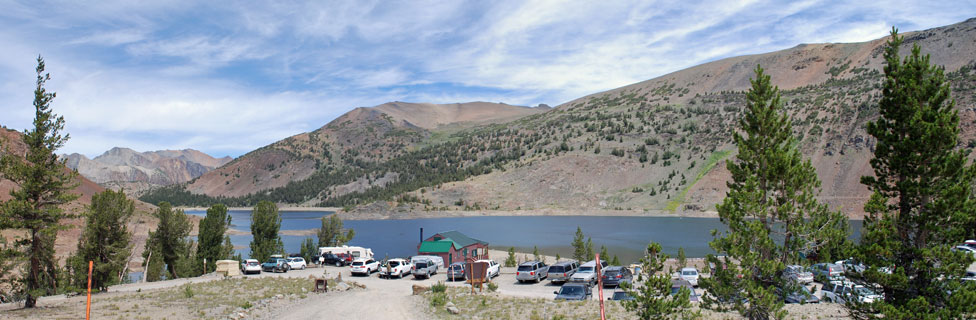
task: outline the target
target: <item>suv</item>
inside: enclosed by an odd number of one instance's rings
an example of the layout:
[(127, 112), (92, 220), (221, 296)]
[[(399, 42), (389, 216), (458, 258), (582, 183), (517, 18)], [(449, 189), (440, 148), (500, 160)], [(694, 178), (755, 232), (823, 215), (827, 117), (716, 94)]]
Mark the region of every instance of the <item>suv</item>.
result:
[(341, 267), (347, 265), (347, 261), (343, 258), (331, 253), (326, 253), (321, 256), (321, 260), (323, 265), (330, 264), (328, 265), (333, 265), (337, 267)]
[(788, 265), (784, 270), (782, 276), (785, 280), (788, 280), (796, 283), (807, 284), (813, 282), (814, 278), (813, 273), (805, 270), (802, 266), (798, 265)]
[(835, 264), (831, 263), (819, 263), (812, 265), (809, 269), (809, 271), (812, 272), (816, 279), (822, 282), (828, 282), (829, 279), (838, 277), (843, 276), (845, 272), (844, 268), (840, 265)]
[[(582, 282), (586, 283), (591, 286), (597, 282), (599, 276), (603, 275), (596, 275), (596, 261), (592, 260), (585, 263), (578, 268), (574, 274), (570, 277), (569, 282)], [(600, 260), (601, 268), (601, 274), (608, 264), (607, 262)]]
[(360, 258), (358, 259), (354, 260), (350, 268), (352, 275), (362, 274), (367, 276), (373, 272), (379, 271), (379, 263), (373, 259), (367, 258)]
[(448, 267), (446, 274), (449, 281), (464, 280), (466, 279), (465, 270), (465, 264), (460, 262), (455, 262)]
[(306, 261), (301, 257), (289, 257), (291, 258), (287, 258), (287, 262), (289, 265), (290, 269), (297, 269), (302, 270), (306, 269), (307, 265)]
[(379, 270), (378, 274), (380, 278), (387, 277), (385, 278), (392, 279), (394, 275), (401, 279), (405, 274), (409, 274), (412, 266), (407, 260), (398, 258), (394, 258), (387, 261)]
[(254, 259), (246, 259), (242, 264), (242, 273), (247, 274), (252, 273), (256, 273), (260, 274), (262, 270), (261, 264), (258, 260)]
[(550, 266), (549, 273), (551, 282), (556, 283), (558, 282), (563, 283), (568, 281), (576, 271), (578, 267), (578, 262), (574, 261), (563, 261)]
[(633, 273), (628, 269), (621, 266), (611, 266), (607, 267), (602, 276), (602, 282), (604, 287), (614, 287), (618, 286), (623, 283), (633, 284)]
[(269, 272), (286, 272), (290, 270), (290, 267), (287, 262), (284, 258), (276, 257), (272, 257), (266, 262), (261, 265), (262, 271)]
[(681, 269), (679, 274), (679, 278), (687, 281), (694, 287), (698, 287), (698, 282), (700, 275), (697, 269), (693, 267), (686, 267)]
[(527, 281), (539, 282), (548, 277), (548, 273), (549, 267), (544, 263), (540, 261), (531, 261), (522, 263), (517, 267), (516, 278), (521, 284)]
[(500, 272), (500, 266), (498, 263), (493, 260), (478, 260), (474, 262), (483, 262), (488, 264), (486, 275), (488, 279), (490, 279), (499, 276)]
[(419, 259), (414, 261), (412, 270), (411, 274), (412, 273), (415, 279), (422, 277), (426, 279), (437, 272), (437, 267), (436, 263), (429, 259)]

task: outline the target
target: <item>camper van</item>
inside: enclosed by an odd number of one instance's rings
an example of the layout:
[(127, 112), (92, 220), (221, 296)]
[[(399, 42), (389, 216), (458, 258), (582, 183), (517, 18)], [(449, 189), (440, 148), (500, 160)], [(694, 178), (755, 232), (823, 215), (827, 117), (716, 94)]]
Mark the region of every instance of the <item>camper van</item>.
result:
[(319, 247), (319, 255), (327, 253), (339, 254), (340, 253), (347, 253), (351, 254), (354, 259), (361, 258), (373, 258), (374, 254), (370, 248), (366, 248), (355, 246), (343, 246), (339, 247)]

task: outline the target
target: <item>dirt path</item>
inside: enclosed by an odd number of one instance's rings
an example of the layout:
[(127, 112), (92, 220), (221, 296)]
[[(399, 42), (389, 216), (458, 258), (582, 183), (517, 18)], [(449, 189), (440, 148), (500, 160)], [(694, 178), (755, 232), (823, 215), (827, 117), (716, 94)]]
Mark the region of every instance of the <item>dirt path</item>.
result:
[(343, 319), (423, 319), (427, 318), (416, 304), (421, 301), (412, 298), (409, 294), (374, 287), (360, 290), (353, 290), (337, 294), (327, 294), (314, 296), (276, 312), (269, 318), (302, 320), (303, 319), (332, 319), (341, 314)]

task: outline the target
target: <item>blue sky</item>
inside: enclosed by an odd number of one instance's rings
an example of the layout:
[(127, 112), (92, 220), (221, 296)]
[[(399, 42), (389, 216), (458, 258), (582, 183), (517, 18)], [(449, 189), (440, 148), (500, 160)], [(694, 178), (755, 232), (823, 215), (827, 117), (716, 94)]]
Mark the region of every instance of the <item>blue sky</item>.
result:
[(623, 86), (724, 57), (773, 51), (805, 43), (866, 41), (884, 36), (893, 25), (904, 31), (937, 27), (976, 17), (976, 0), (970, 1), (579, 1), (267, 1), (6, 1), (0, 3), (0, 124), (20, 131), (31, 124), (35, 57), (43, 55), (52, 78), (47, 87), (58, 94), (53, 104), (54, 111), (64, 116), (71, 139), (61, 152), (95, 156), (116, 145), (140, 151), (193, 148), (218, 156), (237, 156), (286, 137), (318, 128), (354, 107), (371, 106), (390, 101), (446, 103), (474, 101), (502, 102), (516, 105), (559, 104), (584, 95)]

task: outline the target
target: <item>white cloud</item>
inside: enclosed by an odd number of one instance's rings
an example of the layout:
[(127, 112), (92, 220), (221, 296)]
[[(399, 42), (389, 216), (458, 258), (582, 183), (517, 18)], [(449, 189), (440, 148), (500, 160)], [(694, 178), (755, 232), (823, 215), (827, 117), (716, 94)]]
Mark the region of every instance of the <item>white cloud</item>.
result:
[(904, 32), (954, 23), (976, 15), (974, 0), (921, 3), (910, 1), (879, 2), (781, 1), (764, 0), (687, 2), (678, 0), (582, 1), (305, 1), (299, 2), (259, 1), (220, 3), (151, 0), (48, 3), (5, 1), (0, 16), (0, 123), (19, 129), (29, 125), (34, 56), (44, 54), (54, 78), (48, 86), (58, 93), (54, 109), (65, 116), (72, 139), (64, 150), (94, 155), (116, 145), (142, 150), (191, 147), (208, 152), (237, 155), (293, 134), (314, 129), (353, 107), (374, 105), (393, 100), (444, 103), (479, 100), (520, 105), (557, 104), (592, 93), (626, 85), (723, 57), (784, 49), (801, 43), (865, 41), (884, 36), (894, 23)]

